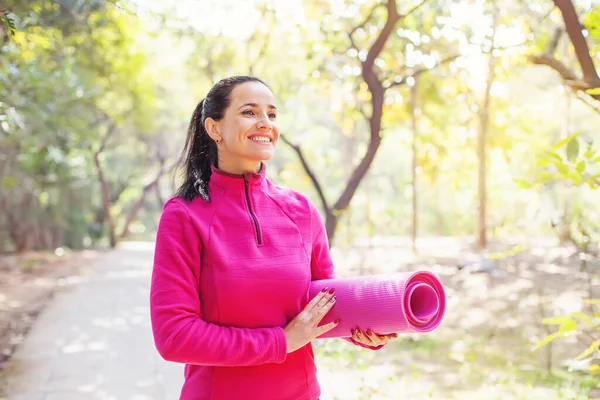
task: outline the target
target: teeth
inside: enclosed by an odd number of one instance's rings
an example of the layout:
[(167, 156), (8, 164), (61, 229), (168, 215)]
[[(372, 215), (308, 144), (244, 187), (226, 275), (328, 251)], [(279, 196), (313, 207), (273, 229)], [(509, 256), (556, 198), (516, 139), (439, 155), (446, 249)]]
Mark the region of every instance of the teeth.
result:
[(266, 137), (256, 136), (257, 137), (252, 137), (251, 140), (258, 142), (267, 143), (271, 142), (270, 138)]

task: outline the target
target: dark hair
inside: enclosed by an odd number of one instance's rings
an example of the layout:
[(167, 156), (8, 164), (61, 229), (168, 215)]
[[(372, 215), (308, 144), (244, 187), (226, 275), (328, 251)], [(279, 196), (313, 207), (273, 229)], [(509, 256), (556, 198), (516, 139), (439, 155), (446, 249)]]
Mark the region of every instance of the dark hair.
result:
[(210, 202), (210, 196), (208, 190), (208, 185), (212, 171), (210, 166), (214, 165), (218, 168), (218, 152), (216, 143), (208, 134), (205, 128), (205, 118), (211, 118), (217, 121), (222, 119), (227, 108), (230, 104), (232, 91), (237, 85), (248, 82), (259, 82), (268, 87), (260, 78), (249, 76), (233, 76), (221, 80), (212, 87), (204, 99), (199, 102), (194, 111), (189, 126), (186, 142), (178, 163), (178, 169), (183, 167), (183, 183), (176, 192), (176, 196), (180, 197), (188, 201), (192, 200), (200, 194), (205, 201)]

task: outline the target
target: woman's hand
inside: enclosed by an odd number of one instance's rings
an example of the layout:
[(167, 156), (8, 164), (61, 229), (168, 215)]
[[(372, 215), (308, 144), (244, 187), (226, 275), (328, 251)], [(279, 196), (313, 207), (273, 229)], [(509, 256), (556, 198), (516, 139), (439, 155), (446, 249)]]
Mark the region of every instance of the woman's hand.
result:
[(368, 329), (365, 334), (360, 328), (352, 329), (352, 339), (364, 345), (372, 347), (376, 347), (387, 344), (389, 341), (398, 337), (396, 333), (384, 335), (379, 335), (375, 333)]
[(319, 327), (318, 325), (324, 317), (334, 305), (336, 300), (334, 294), (335, 289), (324, 288), (321, 292), (319, 292), (293, 320), (288, 323), (284, 330), (287, 342), (287, 354), (295, 351), (304, 346), (322, 334), (334, 328), (339, 324), (339, 320), (327, 324)]

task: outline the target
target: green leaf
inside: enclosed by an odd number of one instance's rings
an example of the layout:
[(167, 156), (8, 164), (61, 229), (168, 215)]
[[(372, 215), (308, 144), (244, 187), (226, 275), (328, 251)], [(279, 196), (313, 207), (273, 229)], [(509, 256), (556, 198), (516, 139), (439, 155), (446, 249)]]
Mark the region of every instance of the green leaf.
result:
[(596, 87), (598, 88), (594, 88), (586, 90), (585, 92), (590, 95), (600, 95), (600, 87)]
[(585, 161), (582, 160), (577, 163), (576, 170), (579, 174), (583, 173), (585, 171), (586, 165)]
[(552, 341), (557, 338), (563, 336), (563, 332), (556, 332), (549, 335), (537, 343), (533, 349), (534, 350), (536, 350), (544, 346)]
[(568, 174), (569, 170), (567, 165), (563, 164), (558, 164), (557, 167), (558, 172), (562, 175), (565, 176)]
[(545, 154), (551, 158), (555, 159), (557, 161), (562, 162), (562, 158), (556, 152), (552, 151), (546, 151)]
[(600, 162), (600, 156), (595, 157), (592, 161), (592, 163), (596, 163)]
[(583, 301), (588, 304), (596, 304), (596, 305), (600, 304), (600, 299), (584, 299)]
[(560, 326), (559, 331), (564, 333), (573, 331), (577, 329), (577, 322), (571, 318), (569, 318)]
[(16, 27), (15, 26), (14, 21), (8, 14), (10, 13), (6, 13), (2, 15), (0, 15), (0, 16), (3, 26), (4, 24), (5, 29), (10, 36), (14, 36), (15, 34)]
[(596, 374), (600, 372), (600, 366), (596, 364), (593, 364), (589, 366), (589, 370), (592, 371), (593, 374)]
[(536, 161), (536, 165), (540, 167), (544, 167), (555, 164), (556, 162), (556, 160), (548, 158), (540, 158)]
[(546, 318), (545, 317), (542, 321), (543, 324), (550, 325), (560, 325), (564, 323), (568, 320), (570, 320), (570, 318), (569, 317), (559, 316), (558, 317)]
[(571, 140), (568, 144), (566, 150), (567, 159), (571, 161), (577, 158), (579, 153), (579, 141), (577, 140)]
[(592, 354), (595, 350), (597, 350), (600, 344), (600, 342), (599, 340), (595, 340), (597, 341), (592, 342), (590, 346), (583, 352), (576, 357), (576, 360), (580, 360), (587, 357)]
[(572, 181), (573, 183), (577, 185), (581, 185), (583, 182), (581, 175), (574, 171), (570, 171), (568, 172), (568, 176)]
[(589, 160), (590, 159), (594, 156), (595, 153), (589, 148), (585, 150), (584, 157)]
[(532, 183), (528, 181), (523, 179), (513, 178), (513, 180), (519, 187), (524, 188), (530, 188), (534, 185)]
[(589, 322), (590, 321), (592, 317), (584, 313), (580, 312), (574, 312), (571, 314), (573, 318), (574, 317), (578, 318), (585, 322)]
[(557, 178), (558, 177), (554, 174), (550, 172), (546, 171), (542, 171), (539, 175), (541, 179), (545, 182), (551, 181)]
[(570, 142), (580, 134), (574, 134), (558, 142), (553, 148), (553, 150), (554, 152)]

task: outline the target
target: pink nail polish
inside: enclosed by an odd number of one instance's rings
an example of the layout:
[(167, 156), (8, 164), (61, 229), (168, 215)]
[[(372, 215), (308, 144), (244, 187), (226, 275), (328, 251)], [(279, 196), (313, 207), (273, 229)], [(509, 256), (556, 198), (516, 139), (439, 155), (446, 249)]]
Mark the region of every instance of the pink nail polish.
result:
[(328, 291), (328, 287), (326, 287), (322, 289), (321, 292), (323, 292), (323, 293)]
[(329, 291), (330, 294), (333, 294), (335, 292), (335, 288), (331, 288)]

